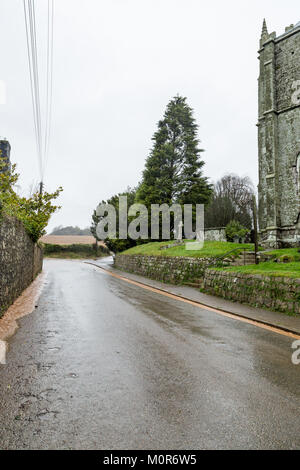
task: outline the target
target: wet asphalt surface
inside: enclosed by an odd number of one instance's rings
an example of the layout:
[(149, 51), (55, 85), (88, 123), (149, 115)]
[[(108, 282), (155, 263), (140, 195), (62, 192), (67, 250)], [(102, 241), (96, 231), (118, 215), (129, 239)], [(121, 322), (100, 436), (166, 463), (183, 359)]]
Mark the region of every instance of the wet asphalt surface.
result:
[(95, 267), (76, 261), (50, 260), (45, 262), (45, 269), (48, 273), (46, 284), (35, 311), (19, 321), (20, 328), (10, 340), (6, 365), (0, 366), (0, 449), (300, 449), (300, 367), (291, 363), (291, 339), (154, 293), (112, 277)]

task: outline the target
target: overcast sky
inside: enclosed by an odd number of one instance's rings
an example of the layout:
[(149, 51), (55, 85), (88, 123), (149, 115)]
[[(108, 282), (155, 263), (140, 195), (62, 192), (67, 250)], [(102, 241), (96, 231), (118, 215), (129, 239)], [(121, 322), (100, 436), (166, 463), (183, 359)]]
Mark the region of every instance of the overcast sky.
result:
[[(92, 210), (101, 200), (138, 183), (151, 145), (151, 138), (170, 98), (178, 93), (187, 97), (189, 105), (194, 109), (206, 163), (204, 172), (213, 182), (227, 172), (250, 176), (257, 185), (257, 88), (258, 68), (257, 53), (263, 18), (266, 17), (269, 32), (283, 33), (285, 27), (300, 20), (299, 0), (209, 0), (56, 0), (54, 23), (54, 58), (53, 123), (49, 162), (45, 176), (45, 186), (50, 191), (61, 185), (65, 188), (60, 200), (63, 209), (51, 219), (48, 231), (59, 225), (89, 226)], [(34, 135), (22, 0), (0, 0), (0, 35), (1, 53), (0, 80), (6, 81), (7, 101), (0, 106), (0, 136), (8, 138), (12, 147), (11, 160), (19, 165), (21, 191), (27, 193), (31, 185), (40, 181)], [(41, 91), (43, 96), (45, 86), (45, 28), (47, 0), (36, 0)]]

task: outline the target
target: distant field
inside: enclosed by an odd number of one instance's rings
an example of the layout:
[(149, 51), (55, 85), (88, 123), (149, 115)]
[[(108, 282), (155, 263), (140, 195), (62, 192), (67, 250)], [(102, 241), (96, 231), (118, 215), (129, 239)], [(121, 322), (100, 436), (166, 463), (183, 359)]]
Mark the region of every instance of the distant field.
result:
[(95, 238), (92, 236), (86, 235), (82, 236), (78, 235), (45, 235), (39, 240), (43, 243), (53, 244), (60, 245), (84, 244), (91, 244), (95, 243)]

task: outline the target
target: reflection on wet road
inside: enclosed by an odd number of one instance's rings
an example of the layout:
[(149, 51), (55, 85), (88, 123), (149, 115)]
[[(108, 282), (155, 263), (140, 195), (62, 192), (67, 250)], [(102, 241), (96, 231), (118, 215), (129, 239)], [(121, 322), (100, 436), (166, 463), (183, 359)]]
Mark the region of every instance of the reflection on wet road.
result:
[(0, 411), (1, 415), (0, 448), (150, 449), (255, 448), (299, 448), (300, 367), (291, 364), (291, 339), (160, 295), (111, 277), (95, 267), (76, 261), (51, 260), (46, 262), (47, 280), (37, 310), (20, 321), (20, 328), (11, 339), (6, 365), (0, 366)]

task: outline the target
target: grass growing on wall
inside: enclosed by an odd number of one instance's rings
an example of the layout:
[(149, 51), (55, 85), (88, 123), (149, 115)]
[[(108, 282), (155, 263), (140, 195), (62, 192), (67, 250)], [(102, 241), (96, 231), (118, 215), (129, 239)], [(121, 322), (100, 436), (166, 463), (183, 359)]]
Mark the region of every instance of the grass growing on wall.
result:
[(268, 250), (268, 254), (273, 256), (280, 261), (292, 262), (295, 261), (300, 261), (300, 255), (299, 248), (287, 248), (283, 249), (280, 249), (269, 251)]
[(179, 257), (183, 256), (200, 258), (215, 257), (221, 256), (232, 250), (237, 248), (249, 250), (253, 250), (254, 248), (253, 244), (241, 244), (228, 242), (206, 241), (202, 250), (186, 250), (184, 245), (176, 246), (165, 249), (159, 249), (163, 246), (173, 243), (169, 241), (165, 241), (163, 242), (153, 242), (136, 246), (121, 253), (123, 255), (135, 255), (158, 256), (168, 256)]
[[(162, 242), (153, 242), (136, 246), (121, 253), (123, 255), (167, 256), (168, 257), (187, 257), (202, 258), (219, 257), (236, 248), (245, 249), (251, 251), (254, 249), (253, 244), (241, 244), (226, 242), (206, 241), (202, 250), (192, 251), (186, 250), (184, 245), (176, 246), (165, 249), (159, 249), (163, 246), (171, 244), (171, 241), (166, 241)], [(300, 278), (300, 253), (298, 248), (288, 248), (268, 251), (268, 255), (274, 256), (274, 261), (263, 262), (258, 265), (235, 266), (218, 268), (220, 270), (253, 274), (260, 274), (268, 276), (279, 276), (296, 278)], [(232, 254), (237, 256), (238, 252)]]
[(280, 263), (272, 261), (268, 261), (270, 262), (265, 262), (258, 265), (234, 266), (221, 268), (217, 268), (217, 270), (229, 271), (232, 272), (250, 274), (259, 274), (267, 276), (285, 277), (296, 278), (300, 278), (300, 261), (291, 262), (285, 263)]

